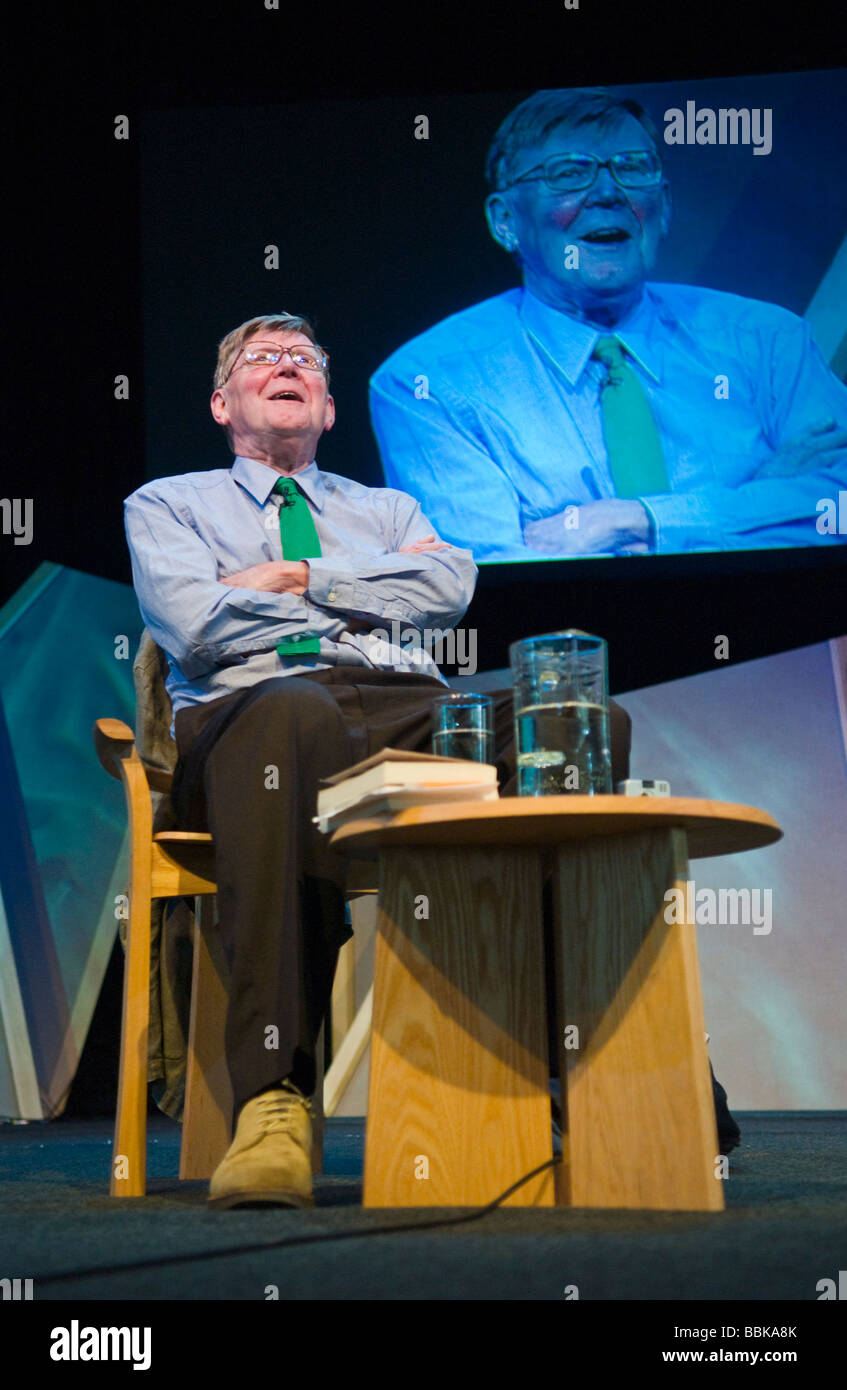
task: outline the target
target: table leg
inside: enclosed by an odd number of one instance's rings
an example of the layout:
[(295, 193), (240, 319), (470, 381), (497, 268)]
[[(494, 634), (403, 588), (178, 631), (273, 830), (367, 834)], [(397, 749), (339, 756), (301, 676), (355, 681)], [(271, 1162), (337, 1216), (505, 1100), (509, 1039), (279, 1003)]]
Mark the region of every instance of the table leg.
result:
[[(543, 964), (541, 863), (537, 850), (439, 848), (382, 850), (376, 949), (364, 1188), (365, 1207), (478, 1206), (487, 1204), (526, 1173), (552, 1158), (550, 1097)], [(552, 1206), (554, 1202), (553, 1169), (549, 1169), (520, 1188), (509, 1200), (510, 1205)]]
[(554, 885), (558, 1027), (565, 1135), (563, 1166), (557, 1170), (558, 1203), (576, 1206), (722, 1211), (724, 1204), (715, 1115), (707, 1059), (695, 924), (665, 922), (665, 891), (689, 878), (686, 832), (669, 829), (563, 845), (555, 853)]

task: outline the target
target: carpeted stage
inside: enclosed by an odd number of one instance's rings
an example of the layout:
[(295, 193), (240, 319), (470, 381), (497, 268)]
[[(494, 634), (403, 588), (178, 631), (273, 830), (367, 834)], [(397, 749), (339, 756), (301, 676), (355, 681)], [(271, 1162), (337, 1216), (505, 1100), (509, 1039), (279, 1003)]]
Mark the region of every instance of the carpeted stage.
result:
[[(270, 1209), (212, 1212), (206, 1208), (206, 1183), (177, 1180), (180, 1127), (158, 1113), (149, 1120), (147, 1198), (112, 1200), (108, 1194), (112, 1123), (104, 1119), (62, 1119), (49, 1123), (0, 1126), (0, 1275), (33, 1279), (36, 1300), (267, 1300), (277, 1288), (279, 1300), (564, 1300), (566, 1286), (577, 1286), (579, 1300), (769, 1301), (818, 1301), (818, 1282), (847, 1267), (847, 1112), (740, 1113), (743, 1144), (731, 1156), (724, 1214), (507, 1208), (470, 1221), (425, 1230), (430, 1223), (462, 1214), (452, 1210), (365, 1211), (360, 1207), (365, 1122), (334, 1118), (327, 1122), (324, 1175), (316, 1179), (316, 1206), (310, 1212)], [(421, 1229), (378, 1235), (380, 1227), (407, 1223)], [(774, 1321), (763, 1306), (759, 1322)]]

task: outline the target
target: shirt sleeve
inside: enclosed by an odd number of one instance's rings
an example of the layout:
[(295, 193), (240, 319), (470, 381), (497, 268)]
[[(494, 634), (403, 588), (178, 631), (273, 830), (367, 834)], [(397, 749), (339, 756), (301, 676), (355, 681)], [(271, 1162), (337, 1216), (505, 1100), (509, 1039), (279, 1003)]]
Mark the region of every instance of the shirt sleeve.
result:
[(415, 371), (411, 364), (408, 370), (382, 368), (370, 382), (371, 421), (378, 442), (387, 483), (421, 499), (438, 532), (458, 546), (472, 550), (476, 561), (506, 561), (538, 557), (523, 541), (520, 496), (501, 466), (495, 451), (475, 430), (471, 403), (452, 400), (444, 389), (418, 398), (414, 391)]
[[(838, 490), (847, 487), (847, 450), (841, 449), (791, 477), (752, 479), (736, 487), (712, 485), (681, 493), (641, 498), (656, 528), (656, 549), (661, 552), (821, 544), (838, 540), (821, 529), (822, 499), (837, 499)], [(825, 363), (813, 339), (808, 324), (782, 310), (778, 328), (766, 336), (758, 363), (753, 364), (757, 383), (757, 411), (772, 456), (827, 417), (847, 428), (847, 390)]]
[(433, 534), (440, 539), (436, 529), (413, 498), (399, 491), (382, 490), (387, 552), (386, 556), (365, 560), (345, 555), (310, 560), (309, 598), (326, 609), (365, 619), (395, 619), (421, 630), (431, 626), (452, 628), (461, 620), (473, 595), (477, 571), (470, 551), (453, 546), (417, 554), (400, 553), (402, 548)]
[(283, 639), (308, 634), (335, 639), (345, 630), (345, 621), (308, 603), (305, 596), (231, 587), (218, 581), (218, 564), (213, 551), (176, 504), (154, 491), (140, 490), (125, 501), (125, 527), (131, 558), (134, 585), (143, 619), (155, 642), (176, 661), (189, 681), (254, 651), (271, 650)]

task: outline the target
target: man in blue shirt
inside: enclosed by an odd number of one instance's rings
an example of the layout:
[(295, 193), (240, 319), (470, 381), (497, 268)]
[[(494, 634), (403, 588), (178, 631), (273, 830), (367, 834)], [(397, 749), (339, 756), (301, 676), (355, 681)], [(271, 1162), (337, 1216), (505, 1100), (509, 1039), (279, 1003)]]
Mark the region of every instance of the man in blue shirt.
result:
[(824, 363), (805, 323), (782, 308), (711, 290), (648, 281), (670, 221), (670, 190), (662, 169), (660, 135), (641, 104), (597, 90), (537, 92), (505, 118), (489, 151), (487, 217), (491, 233), (519, 264), (524, 285), (451, 316), (397, 350), (371, 378), (371, 411), (387, 480), (419, 498), (440, 534), (486, 562), (604, 554), (716, 550), (833, 543), (839, 541), (821, 523), (821, 499), (836, 500), (847, 479), (847, 391)]
[[(220, 928), (231, 971), (225, 1050), (238, 1120), (234, 1141), (212, 1178), (209, 1201), (221, 1208), (257, 1201), (299, 1206), (311, 1203), (309, 1098), (317, 1083), (316, 1040), (329, 1001), (339, 946), (351, 935), (345, 923), (345, 863), (313, 826), (318, 781), (388, 746), (419, 750), (429, 746), (431, 701), (446, 685), (425, 651), (385, 642), (385, 628), (441, 631), (459, 622), (472, 596), (476, 572), (471, 555), (440, 540), (414, 499), (391, 489), (373, 489), (316, 467), (316, 445), (336, 419), (325, 356), (308, 321), (286, 314), (252, 319), (222, 339), (210, 408), (236, 456), (232, 467), (150, 481), (125, 501), (126, 528), (139, 607), (150, 634), (167, 655), (178, 755), (171, 798), (183, 828), (211, 831), (215, 840)], [(514, 771), (511, 694), (502, 691), (496, 700), (495, 752), (507, 790)], [(611, 703), (613, 779), (628, 775), (629, 717)], [(311, 526), (312, 541), (284, 559), (283, 536), (301, 540)], [(265, 1045), (271, 1025), (277, 1027), (276, 1049)], [(289, 509), (300, 514), (292, 533)]]

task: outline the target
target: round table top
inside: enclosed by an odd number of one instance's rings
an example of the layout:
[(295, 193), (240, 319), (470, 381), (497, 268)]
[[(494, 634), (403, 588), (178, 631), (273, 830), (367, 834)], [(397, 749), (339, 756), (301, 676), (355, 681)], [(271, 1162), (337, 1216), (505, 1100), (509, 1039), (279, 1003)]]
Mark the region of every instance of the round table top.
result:
[(769, 845), (782, 838), (783, 831), (768, 813), (755, 807), (695, 798), (562, 795), (537, 797), (505, 797), (489, 801), (449, 802), (408, 807), (386, 819), (367, 818), (351, 821), (338, 828), (330, 839), (334, 848), (364, 858), (384, 847), (552, 846), (566, 841), (631, 834), (650, 829), (678, 827), (687, 830), (690, 859), (737, 853)]

